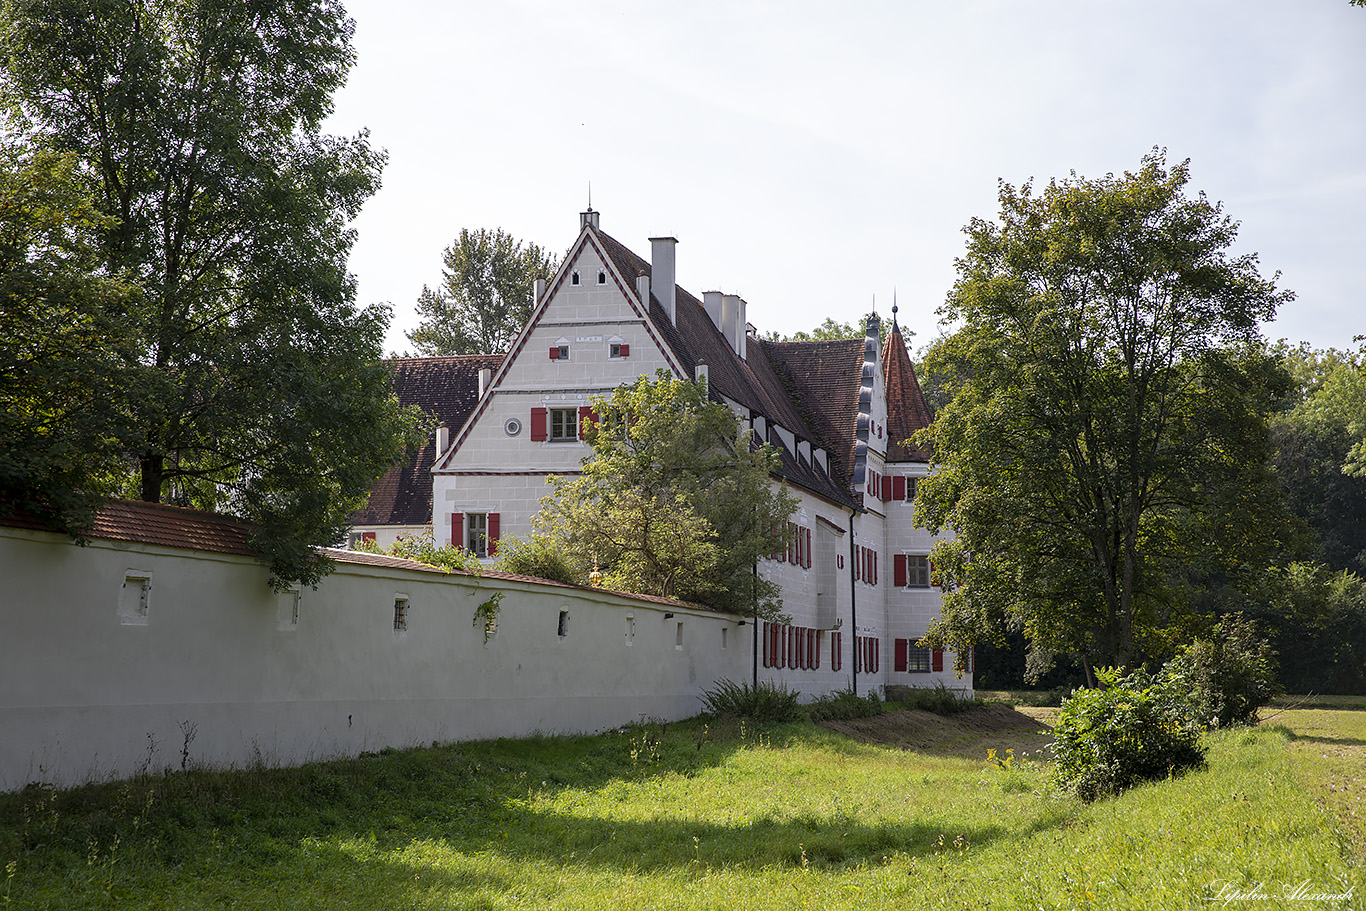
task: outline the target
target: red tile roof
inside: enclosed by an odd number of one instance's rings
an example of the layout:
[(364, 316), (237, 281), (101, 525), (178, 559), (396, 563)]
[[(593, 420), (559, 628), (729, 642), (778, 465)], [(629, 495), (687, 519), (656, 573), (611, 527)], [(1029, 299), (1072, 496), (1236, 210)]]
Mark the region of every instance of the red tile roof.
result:
[[(117, 499), (105, 505), (97, 512), (92, 527), (84, 536), (88, 538), (131, 542), (218, 553), (254, 556), (248, 544), (255, 527), (251, 523), (232, 517), (178, 506)], [(41, 529), (43, 525), (20, 517), (0, 518), (0, 526)]]
[(931, 419), (928, 406), (915, 374), (906, 345), (894, 317), (892, 330), (885, 341), (882, 356), (888, 411), (888, 429), (889, 433), (888, 460), (928, 462), (931, 454), (924, 448), (914, 445), (903, 445), (916, 431), (928, 427)]
[[(403, 405), (415, 405), (447, 424), (453, 435), (462, 426), (478, 402), (478, 371), (484, 367), (496, 370), (503, 360), (503, 354), (393, 359), (387, 362), (392, 369), (395, 394)], [(349, 517), (351, 525), (426, 525), (432, 521), (432, 486), (431, 469), (435, 454), (435, 442), (430, 438), (416, 454), (382, 476), (373, 486), (367, 507)]]

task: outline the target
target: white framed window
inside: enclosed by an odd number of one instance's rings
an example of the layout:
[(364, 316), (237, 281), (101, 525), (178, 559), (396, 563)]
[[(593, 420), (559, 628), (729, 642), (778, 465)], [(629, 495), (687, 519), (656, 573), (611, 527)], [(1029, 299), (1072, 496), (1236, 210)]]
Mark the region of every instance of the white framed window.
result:
[(151, 571), (128, 570), (125, 575), (120, 595), (118, 611), (121, 625), (147, 626), (150, 609), (150, 596), (152, 585), (152, 575)]
[(930, 588), (930, 561), (928, 555), (907, 555), (907, 586), (913, 588)]
[(599, 270), (597, 274), (597, 285), (605, 285), (607, 282), (607, 273), (603, 270)]
[(566, 442), (578, 440), (578, 408), (554, 408), (549, 410), (549, 442)]
[(464, 547), (471, 554), (477, 557), (483, 558), (488, 556), (488, 513), (465, 513), (465, 536)]
[(571, 284), (576, 286), (580, 284), (580, 275), (578, 271), (574, 270), (571, 274)]
[(609, 344), (609, 358), (615, 359), (629, 357), (629, 344), (616, 342)]
[(931, 673), (931, 649), (912, 644), (908, 646), (907, 665), (907, 672), (914, 673)]

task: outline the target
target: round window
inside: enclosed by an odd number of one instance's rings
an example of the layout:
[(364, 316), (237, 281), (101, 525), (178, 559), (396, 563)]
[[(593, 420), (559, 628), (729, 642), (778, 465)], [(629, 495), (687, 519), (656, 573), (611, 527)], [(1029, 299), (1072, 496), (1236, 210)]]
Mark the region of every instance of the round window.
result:
[(511, 418), (506, 421), (505, 426), (505, 433), (509, 436), (515, 436), (519, 434), (522, 428), (521, 422), (515, 418)]

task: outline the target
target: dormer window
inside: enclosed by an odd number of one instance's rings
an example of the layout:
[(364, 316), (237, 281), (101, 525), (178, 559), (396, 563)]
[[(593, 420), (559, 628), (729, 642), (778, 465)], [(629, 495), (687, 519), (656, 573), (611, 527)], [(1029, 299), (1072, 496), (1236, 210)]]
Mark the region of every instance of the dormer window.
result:
[(597, 274), (597, 285), (605, 285), (607, 282), (607, 276), (605, 270), (599, 270)]
[(571, 285), (576, 286), (580, 284), (580, 275), (578, 271), (574, 270), (571, 274)]

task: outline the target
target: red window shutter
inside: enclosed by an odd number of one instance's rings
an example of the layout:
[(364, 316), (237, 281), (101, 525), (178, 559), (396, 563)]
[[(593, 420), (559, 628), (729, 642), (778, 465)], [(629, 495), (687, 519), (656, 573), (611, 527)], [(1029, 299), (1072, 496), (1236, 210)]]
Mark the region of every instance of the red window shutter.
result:
[(855, 552), (855, 556), (853, 560), (854, 578), (857, 581), (861, 579), (862, 555), (862, 548), (858, 547)]
[(907, 571), (907, 555), (903, 554), (896, 554), (894, 557), (894, 585), (897, 587), (904, 587), (908, 584)]
[(873, 670), (876, 671), (880, 669), (880, 639), (873, 639), (873, 645), (874, 665)]
[(893, 478), (892, 500), (901, 501), (905, 500), (906, 488), (906, 478), (903, 476), (897, 476)]
[(799, 627), (797, 630), (797, 665), (799, 669), (805, 669), (809, 666), (806, 657), (807, 633), (806, 628)]
[(376, 532), (362, 532), (361, 536), (361, 540), (365, 542), (374, 542), (376, 539)]
[(542, 407), (533, 407), (531, 410), (530, 427), (530, 437), (532, 441), (545, 441), (547, 438), (547, 426), (548, 412), (546, 408)]
[(943, 650), (935, 649), (932, 654), (932, 671), (939, 672), (943, 670)]
[(500, 514), (496, 512), (492, 512), (487, 514), (487, 552), (489, 556), (494, 556), (497, 552), (497, 546), (500, 533)]
[(872, 551), (873, 563), (873, 584), (878, 585), (878, 552), (874, 550)]
[(774, 667), (781, 666), (780, 635), (780, 628), (778, 624), (771, 624), (769, 631), (769, 651), (770, 667)]
[(884, 476), (881, 481), (882, 494), (881, 498), (884, 502), (892, 499), (893, 479), (889, 477)]
[(590, 422), (595, 422), (596, 418), (592, 406), (580, 406), (578, 417), (578, 436), (581, 441), (585, 438), (587, 426)]
[(814, 630), (814, 644), (813, 648), (814, 660), (814, 668), (819, 669), (821, 665), (821, 648), (822, 630)]
[(620, 357), (629, 357), (629, 344), (621, 344), (619, 347)]
[(907, 671), (908, 661), (908, 651), (909, 641), (905, 639), (894, 639), (894, 671), (903, 672)]
[(810, 528), (805, 530), (806, 538), (806, 552), (807, 558), (806, 563), (806, 567), (809, 568), (813, 565), (812, 552), (812, 532)]
[(770, 624), (764, 620), (762, 631), (762, 665), (766, 667), (770, 666), (769, 659), (770, 648), (769, 645), (769, 628)]
[(463, 548), (465, 544), (463, 530), (463, 513), (453, 513), (451, 517), (451, 546)]
[(818, 631), (814, 629), (807, 629), (807, 668), (812, 669), (818, 666), (819, 662), (817, 645), (818, 641)]
[(559, 350), (559, 346), (551, 346), (549, 349), (549, 358), (553, 360), (554, 359), (559, 359), (560, 354)]

